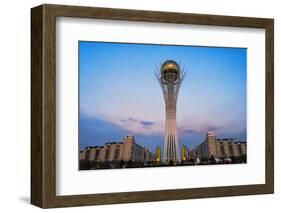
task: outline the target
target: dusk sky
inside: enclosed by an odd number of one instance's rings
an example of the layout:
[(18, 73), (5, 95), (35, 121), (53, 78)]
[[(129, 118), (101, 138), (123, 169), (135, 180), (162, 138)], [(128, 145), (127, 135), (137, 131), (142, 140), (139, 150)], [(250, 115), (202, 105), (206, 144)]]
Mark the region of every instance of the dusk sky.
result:
[(229, 48), (163, 45), (129, 44), (79, 41), (79, 71), (80, 97), (79, 146), (81, 150), (86, 146), (102, 145), (107, 142), (116, 141), (121, 141), (125, 135), (134, 135), (137, 143), (143, 146), (149, 147), (153, 151), (158, 144), (163, 149), (165, 116), (165, 106), (162, 91), (154, 72), (155, 67), (160, 67), (160, 63), (169, 59), (176, 60), (186, 71), (186, 76), (180, 88), (177, 105), (177, 123), (180, 147), (184, 144), (191, 148), (204, 141), (206, 133), (210, 131), (214, 132), (218, 138), (231, 137), (246, 140), (246, 67), (247, 48)]

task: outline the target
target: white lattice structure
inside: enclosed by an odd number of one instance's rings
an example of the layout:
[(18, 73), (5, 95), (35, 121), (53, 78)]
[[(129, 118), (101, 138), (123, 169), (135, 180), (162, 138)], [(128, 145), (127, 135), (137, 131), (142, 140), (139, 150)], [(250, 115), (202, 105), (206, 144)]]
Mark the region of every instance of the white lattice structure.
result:
[(179, 146), (177, 129), (176, 118), (176, 108), (177, 100), (179, 89), (184, 78), (185, 74), (184, 70), (181, 70), (181, 68), (175, 61), (171, 60), (167, 60), (161, 65), (160, 72), (157, 68), (156, 75), (162, 88), (163, 93), (166, 107), (166, 115), (165, 130), (164, 149), (163, 162), (170, 162), (171, 160), (174, 162), (180, 162), (179, 150)]

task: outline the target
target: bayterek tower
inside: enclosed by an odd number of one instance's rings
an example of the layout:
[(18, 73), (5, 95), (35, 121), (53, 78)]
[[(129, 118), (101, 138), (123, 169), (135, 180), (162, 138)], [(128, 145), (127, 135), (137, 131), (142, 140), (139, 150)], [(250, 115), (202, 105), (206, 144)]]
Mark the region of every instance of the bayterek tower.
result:
[(177, 100), (179, 89), (184, 78), (185, 74), (181, 68), (178, 63), (173, 60), (167, 60), (161, 65), (160, 72), (159, 70), (155, 73), (161, 85), (164, 97), (166, 110), (166, 115), (164, 139), (164, 151), (163, 162), (170, 162), (171, 160), (174, 162), (180, 162), (179, 149), (179, 145), (177, 129), (176, 118)]

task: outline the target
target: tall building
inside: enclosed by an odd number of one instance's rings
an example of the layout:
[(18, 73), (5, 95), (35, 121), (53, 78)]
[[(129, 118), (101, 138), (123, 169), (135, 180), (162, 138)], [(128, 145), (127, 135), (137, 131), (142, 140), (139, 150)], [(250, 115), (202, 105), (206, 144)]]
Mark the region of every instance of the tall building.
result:
[(152, 154), (149, 150), (148, 148), (145, 148), (136, 143), (135, 140), (134, 136), (127, 135), (123, 140), (123, 142), (112, 142), (106, 143), (102, 146), (90, 146), (85, 148), (85, 150), (80, 151), (79, 155), (79, 159), (81, 160), (100, 161), (122, 161), (120, 160), (127, 161), (153, 161), (154, 159)]
[(242, 155), (246, 155), (247, 149), (247, 143), (244, 141), (240, 141), (233, 138), (229, 138), (217, 139), (213, 132), (209, 132), (206, 134), (206, 138), (204, 142), (200, 144), (191, 151), (191, 156), (194, 157), (211, 157), (211, 156), (220, 158), (225, 157), (230, 157), (235, 156), (233, 157), (238, 157)]
[(144, 147), (141, 146), (136, 143), (135, 144), (135, 140), (134, 136), (128, 135), (123, 140), (123, 156), (122, 160), (127, 161), (131, 160), (134, 161), (144, 161)]
[(186, 146), (184, 144), (182, 147), (181, 158), (182, 162), (183, 161), (187, 160), (188, 156), (188, 150)]
[(184, 78), (184, 74), (181, 70), (180, 66), (176, 62), (172, 60), (168, 60), (163, 63), (161, 67), (160, 72), (156, 73), (158, 79), (162, 88), (163, 93), (166, 107), (166, 114), (165, 131), (164, 148), (164, 152), (163, 161), (168, 162), (171, 160), (175, 162), (180, 161), (179, 152), (179, 146), (177, 129), (176, 122), (176, 106), (179, 89), (182, 82)]
[(155, 154), (155, 161), (158, 163), (162, 162), (161, 161), (161, 148), (158, 146), (157, 146)]

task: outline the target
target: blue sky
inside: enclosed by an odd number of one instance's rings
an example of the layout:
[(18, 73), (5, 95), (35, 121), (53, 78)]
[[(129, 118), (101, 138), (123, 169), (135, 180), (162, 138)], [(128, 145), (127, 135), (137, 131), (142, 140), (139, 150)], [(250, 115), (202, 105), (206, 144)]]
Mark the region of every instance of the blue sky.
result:
[(154, 74), (155, 67), (160, 67), (160, 63), (170, 59), (176, 60), (187, 73), (179, 92), (177, 107), (177, 122), (180, 146), (184, 144), (192, 148), (203, 141), (207, 131), (212, 131), (219, 137), (234, 137), (246, 141), (246, 64), (247, 50), (243, 48), (229, 48), (163, 45), (131, 44), (79, 41), (79, 96), (80, 100), (79, 117), (79, 143), (80, 149), (90, 145), (100, 145), (110, 141), (121, 141), (125, 135), (130, 134), (135, 136), (136, 142), (153, 150), (159, 144), (162, 148), (164, 138), (165, 106), (161, 88)]

